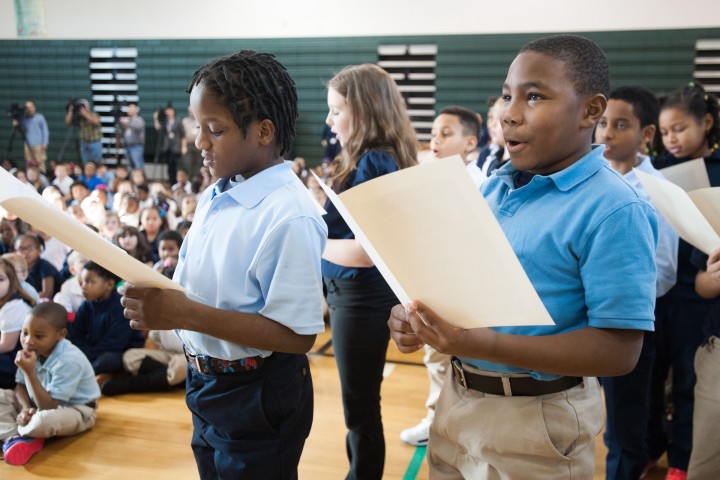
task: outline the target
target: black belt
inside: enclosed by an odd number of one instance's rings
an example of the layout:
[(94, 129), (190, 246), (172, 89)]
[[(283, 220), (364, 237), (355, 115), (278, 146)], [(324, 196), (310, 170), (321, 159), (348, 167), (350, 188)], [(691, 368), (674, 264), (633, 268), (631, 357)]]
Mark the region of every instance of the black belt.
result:
[(86, 406), (94, 409), (97, 408), (97, 401), (95, 400), (88, 402), (84, 405)]
[(251, 357), (247, 357), (235, 360), (229, 360), (219, 359), (205, 355), (193, 355), (185, 351), (186, 358), (191, 369), (197, 372), (208, 374), (228, 375), (242, 373), (259, 369), (263, 366), (265, 359), (259, 356)]
[(544, 381), (529, 377), (489, 376), (473, 373), (463, 369), (461, 361), (453, 356), (451, 361), (453, 376), (456, 382), (466, 389), (470, 389), (489, 394), (505, 396), (537, 396), (551, 394), (567, 390), (582, 383), (584, 378), (565, 376), (554, 380)]

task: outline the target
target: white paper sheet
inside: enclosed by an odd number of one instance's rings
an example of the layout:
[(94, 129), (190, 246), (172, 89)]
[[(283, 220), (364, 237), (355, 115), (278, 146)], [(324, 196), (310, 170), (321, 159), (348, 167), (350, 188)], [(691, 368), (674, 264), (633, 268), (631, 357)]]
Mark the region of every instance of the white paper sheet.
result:
[(36, 192), (27, 188), (6, 170), (0, 167), (0, 204), (8, 211), (75, 250), (134, 285), (185, 290), (176, 283), (129, 255), (123, 250), (104, 239), (94, 231), (79, 222), (68, 214), (53, 207)]
[(485, 200), (473, 184), (460, 157), (455, 156), (409, 168), (371, 180), (338, 195), (328, 188), (324, 188), (329, 197), (401, 302), (405, 304), (412, 300), (420, 300), (453, 325), (464, 328), (554, 324), (530, 282)]
[(685, 162), (659, 170), (667, 180), (677, 185), (687, 192), (703, 188), (707, 188), (711, 186), (705, 163), (702, 157), (697, 159)]
[(667, 220), (679, 235), (683, 239), (708, 255), (711, 251), (720, 246), (720, 237), (684, 189), (673, 183), (635, 169), (635, 172), (654, 205)]

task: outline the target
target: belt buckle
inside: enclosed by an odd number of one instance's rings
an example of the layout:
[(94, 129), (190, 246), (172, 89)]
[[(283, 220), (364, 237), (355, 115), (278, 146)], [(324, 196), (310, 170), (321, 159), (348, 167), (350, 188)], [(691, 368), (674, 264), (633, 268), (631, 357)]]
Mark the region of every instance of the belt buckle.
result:
[(451, 363), (453, 370), (453, 374), (456, 382), (462, 386), (464, 390), (468, 389), (464, 371), (462, 367), (462, 364), (458, 358), (452, 356)]
[(192, 369), (196, 371), (196, 372), (203, 373), (201, 367), (199, 360), (199, 356), (190, 354), (187, 350), (185, 350), (185, 354), (186, 358)]

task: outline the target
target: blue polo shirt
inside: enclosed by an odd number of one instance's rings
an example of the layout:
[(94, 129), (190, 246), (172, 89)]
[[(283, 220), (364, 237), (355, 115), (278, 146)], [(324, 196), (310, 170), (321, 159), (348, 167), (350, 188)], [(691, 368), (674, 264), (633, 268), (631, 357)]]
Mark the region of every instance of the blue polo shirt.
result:
[[(548, 175), (535, 175), (526, 186), (514, 189), (513, 178), (518, 171), (509, 162), (497, 171), (483, 186), (481, 190), (536, 291), (555, 323), (551, 326), (499, 327), (494, 329), (503, 333), (534, 336), (558, 334), (586, 327), (621, 329), (653, 330), (656, 283), (655, 249), (657, 244), (658, 230), (656, 214), (646, 200), (614, 171), (603, 157), (604, 146), (598, 146), (574, 164), (559, 172)], [(463, 357), (464, 362), (483, 370), (508, 373), (529, 373), (538, 379), (552, 379), (558, 376)]]
[[(206, 189), (198, 203), (192, 226), (183, 242), (173, 280), (197, 295), (200, 301), (217, 308), (247, 313), (258, 313), (287, 327), (302, 336), (324, 332), (322, 309), (322, 283), (320, 261), (327, 237), (327, 230), (305, 187), (290, 168), (290, 161), (262, 171), (248, 179), (236, 183), (221, 178), (214, 187)], [(268, 356), (271, 352), (236, 344), (196, 332), (178, 329), (178, 334), (189, 352), (230, 360), (251, 356)]]
[[(93, 368), (84, 353), (65, 338), (58, 342), (50, 355), (43, 361), (39, 358), (36, 364), (36, 372), (41, 384), (53, 399), (61, 401), (62, 405), (75, 404), (86, 404), (100, 397), (100, 391)], [(26, 381), (22, 370), (17, 369), (16, 382), (25, 385)], [(27, 389), (33, 399), (31, 389)]]

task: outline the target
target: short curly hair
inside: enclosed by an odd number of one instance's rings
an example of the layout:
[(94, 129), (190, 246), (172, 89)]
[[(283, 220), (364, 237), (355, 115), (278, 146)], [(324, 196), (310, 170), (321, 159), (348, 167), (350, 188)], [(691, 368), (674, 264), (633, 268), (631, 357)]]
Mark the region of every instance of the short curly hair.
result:
[(537, 52), (561, 61), (565, 64), (566, 73), (575, 87), (576, 93), (584, 95), (594, 95), (598, 93), (608, 97), (610, 89), (610, 76), (609, 65), (604, 52), (594, 41), (581, 36), (564, 34), (545, 37), (530, 42), (523, 47), (519, 53), (530, 52)]

